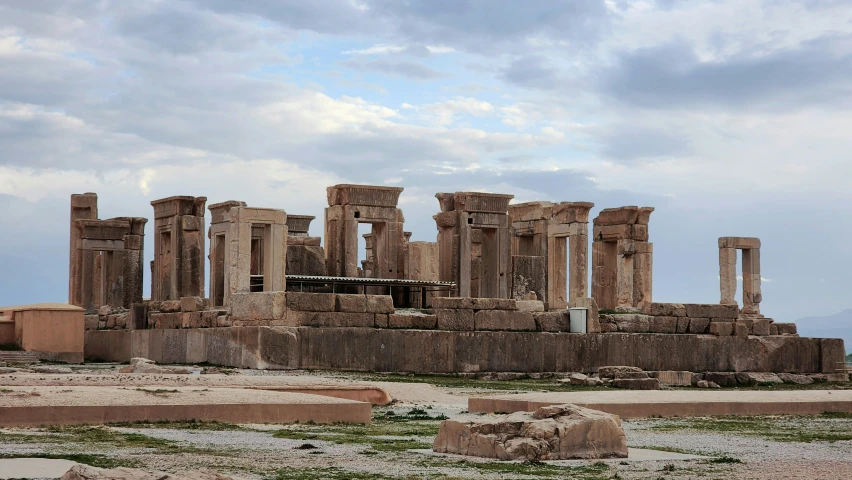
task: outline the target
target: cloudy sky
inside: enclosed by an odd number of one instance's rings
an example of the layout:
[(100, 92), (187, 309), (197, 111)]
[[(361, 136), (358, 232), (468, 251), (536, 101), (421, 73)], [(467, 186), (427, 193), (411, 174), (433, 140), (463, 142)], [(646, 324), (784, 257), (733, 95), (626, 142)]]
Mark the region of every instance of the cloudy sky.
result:
[(101, 217), (153, 215), (149, 201), (172, 195), (208, 196), (210, 203), (232, 199), (317, 217), (311, 231), (319, 236), (327, 186), (340, 182), (405, 186), (401, 204), (415, 240), (435, 239), (436, 192), (474, 190), (514, 194), (516, 200), (593, 201), (597, 209), (625, 205), (654, 205), (650, 234), (655, 245), (654, 300), (718, 303), (718, 236), (759, 236), (763, 239), (764, 313), (788, 322), (809, 315), (828, 315), (850, 307), (852, 181), (852, 3), (843, 0), (557, 1), (467, 0), (256, 0), (78, 1), (0, 0), (0, 304), (66, 300), (70, 193), (98, 192)]

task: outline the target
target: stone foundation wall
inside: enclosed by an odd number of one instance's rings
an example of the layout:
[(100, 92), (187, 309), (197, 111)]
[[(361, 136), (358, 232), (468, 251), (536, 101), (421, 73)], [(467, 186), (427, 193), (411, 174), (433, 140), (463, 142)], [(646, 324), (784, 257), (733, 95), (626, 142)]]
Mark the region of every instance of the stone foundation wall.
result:
[(629, 365), (647, 370), (820, 373), (834, 373), (846, 353), (841, 339), (818, 339), (793, 336), (741, 337), (736, 336), (637, 334), (581, 334), (534, 332), (458, 331), (400, 329), (281, 327), (232, 327), (199, 329), (100, 330), (86, 331), (86, 359), (126, 362), (133, 357), (145, 357), (161, 363), (208, 363), (244, 368), (301, 369), (332, 369), (356, 371), (429, 373), (486, 372), (592, 372), (605, 365)]

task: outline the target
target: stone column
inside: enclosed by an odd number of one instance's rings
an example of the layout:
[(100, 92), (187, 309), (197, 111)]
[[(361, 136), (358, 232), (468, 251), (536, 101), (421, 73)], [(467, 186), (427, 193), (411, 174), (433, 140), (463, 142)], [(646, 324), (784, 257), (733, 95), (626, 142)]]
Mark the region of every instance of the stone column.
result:
[(616, 264), (616, 307), (633, 307), (634, 289), (634, 251), (632, 251), (632, 242), (624, 240), (618, 240), (618, 252)]
[[(548, 308), (552, 310), (567, 308), (568, 304), (567, 292), (569, 287), (568, 271), (571, 271), (570, 285), (572, 290), (571, 297), (574, 295), (575, 282), (573, 269), (567, 269), (569, 249), (569, 237), (563, 237), (547, 236), (547, 289), (546, 298), (541, 300), (546, 301)], [(575, 240), (571, 237), (570, 260), (573, 266), (575, 259)]]
[[(577, 234), (569, 237), (570, 263), (569, 273), (570, 277), (569, 282), (569, 298), (572, 302), (581, 298), (586, 298), (589, 296), (588, 283), (588, 234)], [(565, 288), (563, 284), (560, 291), (564, 291)], [(586, 225), (581, 226), (586, 227)]]
[(645, 242), (634, 242), (634, 291), (633, 306), (640, 307), (652, 302), (652, 282), (653, 260), (653, 244)]
[(737, 305), (736, 297), (737, 281), (736, 275), (737, 271), (737, 251), (735, 248), (721, 247), (719, 251), (720, 283), (721, 299), (720, 303), (727, 305)]
[[(91, 289), (92, 283), (92, 278), (83, 275), (91, 275), (94, 269), (94, 262), (95, 252), (82, 250), (80, 244), (81, 232), (76, 226), (76, 220), (94, 220), (98, 219), (97, 196), (94, 192), (83, 194), (73, 194), (71, 198), (70, 221), (69, 283), (69, 296), (68, 303), (74, 305), (88, 308), (88, 305), (84, 305), (84, 289)], [(91, 297), (90, 290), (87, 297)]]
[(743, 269), (743, 313), (750, 314), (760, 314), (759, 304), (762, 302), (760, 263), (760, 248), (742, 249)]

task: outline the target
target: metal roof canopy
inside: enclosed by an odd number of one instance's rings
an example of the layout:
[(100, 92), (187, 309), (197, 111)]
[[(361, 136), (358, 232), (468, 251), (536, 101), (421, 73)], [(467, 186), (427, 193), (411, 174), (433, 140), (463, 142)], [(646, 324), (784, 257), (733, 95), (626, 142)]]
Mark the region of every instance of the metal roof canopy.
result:
[(377, 285), (404, 286), (419, 286), (446, 287), (450, 288), (455, 286), (455, 282), (430, 281), (422, 280), (400, 279), (367, 278), (357, 277), (310, 276), (307, 275), (286, 275), (287, 282), (300, 283), (328, 283), (337, 284), (366, 285), (370, 284)]

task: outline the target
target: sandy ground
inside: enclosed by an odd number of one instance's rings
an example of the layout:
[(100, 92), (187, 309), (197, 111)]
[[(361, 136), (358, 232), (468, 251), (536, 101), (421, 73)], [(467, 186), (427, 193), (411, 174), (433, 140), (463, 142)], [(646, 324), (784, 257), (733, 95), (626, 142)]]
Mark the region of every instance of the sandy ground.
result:
[[(204, 431), (152, 426), (147, 428), (107, 427), (119, 433), (141, 435), (200, 450), (177, 455), (143, 448), (106, 444), (76, 443), (72, 435), (37, 429), (0, 429), (0, 454), (31, 454), (41, 452), (87, 452), (136, 460), (150, 469), (173, 471), (204, 467), (257, 480), (266, 478), (277, 469), (315, 471), (313, 478), (342, 478), (337, 471), (360, 472), (364, 477), (403, 478), (563, 478), (684, 479), (701, 478), (786, 479), (852, 479), (852, 440), (793, 442), (735, 431), (710, 431), (690, 428), (689, 423), (677, 429), (658, 428), (679, 420), (660, 419), (624, 420), (629, 446), (637, 448), (673, 449), (717, 458), (734, 458), (734, 463), (715, 463), (705, 460), (651, 460), (625, 463), (609, 462), (603, 471), (587, 475), (568, 470), (547, 475), (472, 468), (472, 460), (460, 463), (410, 451), (373, 451), (369, 443), (339, 443), (334, 435), (324, 437), (325, 427), (261, 425), (250, 425), (234, 431)], [(401, 414), (415, 407), (426, 409), (432, 417), (457, 415), (467, 409), (467, 395), (504, 395), (509, 392), (470, 388), (444, 388), (424, 383), (365, 381), (362, 376), (334, 373), (237, 371), (231, 375), (177, 375), (117, 374), (114, 369), (76, 371), (73, 375), (13, 373), (0, 376), (0, 391), (0, 401), (32, 402), (33, 398), (14, 397), (29, 392), (46, 392), (68, 401), (99, 391), (117, 395), (123, 401), (172, 401), (138, 390), (175, 389), (182, 395), (222, 400), (235, 403), (235, 398), (250, 398), (255, 402), (261, 395), (278, 396), (282, 393), (239, 389), (248, 386), (366, 385), (385, 389), (398, 401), (390, 408), (374, 408), (374, 417), (391, 410)], [(571, 393), (600, 401), (604, 398), (632, 398), (653, 401), (658, 394), (687, 398), (700, 394), (720, 400), (753, 397), (757, 401), (767, 397), (764, 391), (710, 391), (683, 390), (666, 392), (608, 392), (594, 391)], [(776, 417), (766, 420), (779, 428), (809, 428), (852, 432), (852, 418)], [(850, 391), (826, 390), (770, 392), (792, 402), (805, 398), (849, 396)], [(309, 428), (308, 440), (274, 436), (277, 429)], [(407, 433), (385, 437), (431, 442), (432, 436)], [(102, 402), (114, 401), (116, 397), (103, 396)], [(316, 449), (302, 449), (307, 441)], [(439, 420), (424, 423), (436, 428)], [(60, 435), (62, 442), (47, 437)]]

